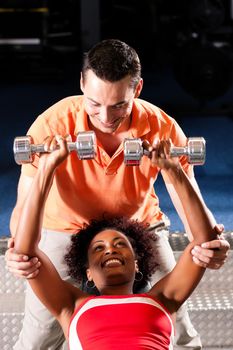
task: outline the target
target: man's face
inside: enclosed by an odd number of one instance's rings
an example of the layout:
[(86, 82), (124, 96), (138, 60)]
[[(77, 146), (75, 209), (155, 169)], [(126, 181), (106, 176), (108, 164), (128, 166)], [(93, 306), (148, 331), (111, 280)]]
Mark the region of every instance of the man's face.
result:
[(84, 95), (84, 99), (85, 109), (89, 117), (89, 120), (93, 127), (102, 132), (110, 134), (115, 132), (119, 127), (121, 125), (129, 120), (132, 111), (132, 107), (134, 98), (139, 96), (142, 86), (142, 81), (140, 81), (135, 90), (130, 84), (130, 77), (128, 76), (117, 82), (110, 82), (102, 80), (95, 75), (91, 70), (86, 72), (85, 81), (81, 78), (81, 89)]

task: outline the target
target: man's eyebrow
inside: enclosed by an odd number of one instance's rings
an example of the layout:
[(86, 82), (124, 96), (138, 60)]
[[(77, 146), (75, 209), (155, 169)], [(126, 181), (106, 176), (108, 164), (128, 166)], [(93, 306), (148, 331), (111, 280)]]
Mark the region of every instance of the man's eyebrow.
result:
[[(110, 106), (113, 107), (124, 104), (124, 103), (128, 103), (127, 102), (126, 100), (121, 100), (123, 101), (120, 101), (113, 105)], [(99, 104), (100, 106), (100, 103), (89, 97), (86, 98), (96, 104)]]
[(87, 99), (95, 103), (95, 104), (99, 104), (99, 102), (95, 101), (95, 100), (89, 97), (87, 97)]
[(126, 102), (128, 101), (124, 100), (122, 101), (121, 101), (117, 103), (114, 105), (112, 106), (116, 106), (121, 105), (125, 103), (128, 103)]

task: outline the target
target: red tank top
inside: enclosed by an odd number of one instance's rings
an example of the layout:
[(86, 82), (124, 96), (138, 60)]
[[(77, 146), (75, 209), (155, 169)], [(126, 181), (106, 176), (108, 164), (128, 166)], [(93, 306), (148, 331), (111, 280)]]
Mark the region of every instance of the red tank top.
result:
[(144, 349), (165, 350), (169, 350), (173, 349), (173, 341), (174, 331), (172, 321), (168, 312), (161, 303), (146, 294), (136, 294), (124, 296), (105, 296), (91, 297), (84, 302), (74, 313), (72, 317), (69, 329), (69, 350), (140, 350)]

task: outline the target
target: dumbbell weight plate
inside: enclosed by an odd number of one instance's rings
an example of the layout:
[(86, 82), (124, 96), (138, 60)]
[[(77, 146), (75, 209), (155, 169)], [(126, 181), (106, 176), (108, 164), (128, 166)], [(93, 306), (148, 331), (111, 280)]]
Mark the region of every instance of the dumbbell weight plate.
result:
[(143, 153), (142, 140), (139, 138), (129, 139), (131, 138), (126, 138), (124, 141), (124, 161), (127, 166), (136, 166), (140, 165), (141, 157), (142, 159)]
[(77, 135), (76, 145), (76, 149), (78, 154), (79, 159), (82, 160), (87, 159), (91, 159), (95, 158), (96, 154), (96, 136), (94, 131), (87, 131), (89, 132), (84, 131), (86, 132), (79, 132)]
[(26, 136), (16, 137), (14, 141), (13, 148), (15, 162), (19, 165), (23, 164), (30, 163), (33, 161), (33, 155), (31, 151), (31, 145), (33, 141), (31, 136), (27, 135)]
[(188, 140), (188, 146), (187, 146), (189, 150), (188, 160), (190, 164), (197, 165), (202, 165), (205, 163), (206, 155), (206, 142), (204, 138), (202, 137), (190, 137)]

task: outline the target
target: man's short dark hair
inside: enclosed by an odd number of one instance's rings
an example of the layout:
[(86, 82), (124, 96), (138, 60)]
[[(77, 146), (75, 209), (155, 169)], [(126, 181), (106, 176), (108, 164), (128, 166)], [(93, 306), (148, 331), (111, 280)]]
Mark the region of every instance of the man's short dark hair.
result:
[(131, 47), (125, 43), (119, 40), (115, 39), (108, 39), (100, 42), (91, 48), (88, 52), (84, 54), (84, 58), (83, 62), (82, 73), (83, 79), (85, 84), (86, 71), (92, 70), (98, 78), (110, 82), (115, 82), (121, 80), (127, 76), (131, 76), (132, 80), (131, 81), (132, 87), (136, 88), (136, 86), (140, 80), (141, 76), (141, 66), (139, 58), (137, 52)]

